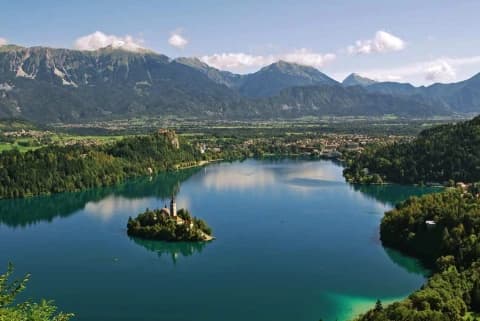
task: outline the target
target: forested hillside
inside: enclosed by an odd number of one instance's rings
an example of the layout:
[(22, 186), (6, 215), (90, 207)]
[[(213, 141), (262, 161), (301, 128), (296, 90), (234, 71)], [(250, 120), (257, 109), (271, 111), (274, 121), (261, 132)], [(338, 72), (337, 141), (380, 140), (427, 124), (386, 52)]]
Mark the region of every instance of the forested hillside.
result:
[(480, 181), (480, 116), (462, 123), (438, 126), (421, 132), (417, 138), (411, 142), (398, 143), (390, 145), (374, 146), (365, 150), (361, 155), (356, 155), (349, 159), (344, 174), (349, 181), (360, 183), (380, 183), (386, 181), (400, 183), (427, 183), (432, 182), (445, 183), (451, 180), (458, 182), (475, 182)]
[(480, 203), (478, 187), (473, 187), (468, 191), (454, 189), (439, 193), (424, 196), (411, 198), (386, 214), (381, 223), (381, 239), (384, 245), (395, 248), (414, 255), (431, 264), (435, 262), (434, 271), (436, 272), (421, 289), (413, 293), (406, 299), (384, 308), (380, 303), (376, 307), (359, 318), (360, 321), (437, 320), (454, 321), (459, 320), (471, 320), (468, 313), (480, 313)]
[(75, 191), (95, 187), (112, 185), (130, 177), (152, 174), (175, 168), (179, 164), (195, 164), (200, 157), (197, 151), (190, 145), (179, 140), (173, 132), (162, 132), (144, 136), (139, 136), (126, 138), (112, 145), (102, 146), (88, 146), (76, 145), (64, 147), (51, 146), (24, 153), (14, 150), (0, 153), (0, 198), (12, 198), (69, 191)]

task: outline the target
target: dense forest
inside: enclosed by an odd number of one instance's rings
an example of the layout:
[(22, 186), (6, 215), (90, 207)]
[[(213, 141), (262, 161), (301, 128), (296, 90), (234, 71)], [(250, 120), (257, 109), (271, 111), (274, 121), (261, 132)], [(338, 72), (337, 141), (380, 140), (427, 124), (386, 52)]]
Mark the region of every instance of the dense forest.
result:
[(347, 161), (347, 167), (344, 172), (345, 176), (349, 181), (357, 183), (373, 183), (392, 182), (409, 184), (414, 183), (445, 183), (449, 181), (464, 182), (473, 182), (480, 181), (480, 128), (480, 116), (462, 123), (438, 126), (421, 132), (417, 138), (410, 142), (404, 142), (386, 145), (379, 145), (368, 148), (361, 154), (350, 156)]
[(149, 239), (165, 241), (205, 241), (207, 236), (211, 236), (212, 231), (205, 221), (191, 216), (188, 210), (182, 209), (178, 210), (178, 218), (162, 212), (162, 209), (150, 210), (147, 209), (144, 213), (139, 214), (135, 219), (129, 218), (127, 226), (127, 232), (129, 236), (138, 237), (145, 239)]
[(434, 320), (454, 321), (459, 320), (474, 320), (474, 314), (480, 312), (480, 202), (477, 188), (473, 186), (470, 190), (452, 189), (419, 197), (413, 197), (397, 206), (386, 214), (381, 223), (381, 239), (384, 245), (398, 249), (416, 256), (424, 260), (433, 267), (435, 273), (421, 289), (415, 292), (403, 301), (384, 307), (378, 302), (376, 307), (359, 318), (360, 321)]
[(167, 131), (150, 135), (129, 137), (110, 145), (96, 146), (75, 145), (62, 147), (58, 146), (49, 146), (24, 153), (15, 150), (7, 151), (0, 153), (0, 198), (13, 198), (70, 191), (84, 190), (88, 188), (112, 185), (120, 182), (130, 177), (153, 174), (163, 171), (174, 169), (179, 165), (194, 165), (201, 157), (200, 153), (190, 144), (180, 141), (173, 132)]
[(39, 303), (29, 301), (20, 303), (17, 300), (17, 296), (25, 289), (30, 276), (28, 275), (18, 280), (10, 281), (10, 279), (14, 271), (12, 265), (10, 264), (6, 273), (0, 275), (0, 321), (69, 321), (73, 316), (73, 314), (58, 312), (56, 307), (53, 302), (44, 300)]

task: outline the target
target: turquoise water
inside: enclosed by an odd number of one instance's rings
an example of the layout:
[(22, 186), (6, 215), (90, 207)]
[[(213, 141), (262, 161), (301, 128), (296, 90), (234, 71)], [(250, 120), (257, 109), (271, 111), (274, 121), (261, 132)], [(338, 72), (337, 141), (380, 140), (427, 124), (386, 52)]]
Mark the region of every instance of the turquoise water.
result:
[[(401, 186), (352, 186), (344, 182), (341, 167), (329, 161), (250, 161), (218, 164), (203, 168), (134, 181), (117, 187), (20, 200), (0, 201), (0, 266), (6, 267), (7, 262), (14, 261), (18, 275), (28, 272), (33, 274), (25, 296), (53, 298), (62, 310), (76, 313), (79, 321), (163, 320), (170, 321), (261, 320), (292, 321), (345, 320), (372, 306), (377, 299), (388, 302), (405, 296), (422, 285), (428, 272), (416, 261), (391, 250), (383, 248), (378, 239), (379, 222), (383, 214), (394, 203), (407, 197), (433, 191), (425, 188)], [(205, 219), (212, 227), (217, 240), (206, 244), (171, 244), (128, 238), (125, 229), (127, 218), (147, 209), (163, 206), (173, 191), (177, 191), (178, 208), (187, 207), (195, 215)]]

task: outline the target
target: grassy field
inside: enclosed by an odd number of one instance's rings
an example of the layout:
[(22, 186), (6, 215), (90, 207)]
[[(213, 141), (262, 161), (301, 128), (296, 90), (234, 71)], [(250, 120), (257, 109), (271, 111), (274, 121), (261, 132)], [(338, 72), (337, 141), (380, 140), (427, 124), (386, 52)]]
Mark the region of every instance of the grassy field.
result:
[(110, 136), (85, 136), (62, 134), (52, 134), (39, 139), (31, 137), (14, 138), (12, 142), (0, 142), (0, 152), (16, 149), (22, 152), (33, 150), (52, 144), (59, 145), (70, 145), (78, 143), (89, 144), (97, 144), (99, 145), (112, 143), (126, 137), (122, 135)]

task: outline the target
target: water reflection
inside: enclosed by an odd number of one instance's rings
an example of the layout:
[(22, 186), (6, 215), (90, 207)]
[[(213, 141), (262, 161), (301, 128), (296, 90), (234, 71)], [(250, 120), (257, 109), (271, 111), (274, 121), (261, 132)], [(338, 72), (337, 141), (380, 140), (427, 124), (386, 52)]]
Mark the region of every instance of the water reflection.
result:
[(384, 248), (384, 249), (389, 258), (397, 265), (410, 273), (415, 274), (420, 274), (426, 277), (430, 275), (430, 271), (418, 260), (413, 259), (402, 254), (398, 251), (390, 248)]
[(151, 200), (150, 198), (129, 198), (121, 196), (110, 195), (105, 198), (99, 201), (90, 201), (85, 205), (84, 209), (86, 213), (96, 216), (100, 218), (104, 221), (107, 221), (111, 218), (118, 213), (126, 212), (131, 213), (136, 213), (149, 207)]
[(212, 189), (220, 191), (236, 190), (241, 191), (253, 188), (264, 188), (269, 187), (281, 182), (292, 188), (315, 188), (344, 183), (342, 172), (338, 170), (339, 167), (332, 162), (322, 162), (323, 166), (319, 166), (318, 161), (308, 161), (276, 160), (260, 161), (262, 166), (252, 166), (252, 161), (248, 160), (242, 163), (238, 163), (234, 166), (223, 164), (206, 168), (203, 176), (201, 177), (202, 183), (207, 189)]
[(400, 202), (404, 201), (412, 196), (419, 196), (430, 193), (435, 192), (440, 192), (443, 188), (435, 187), (415, 187), (413, 190), (412, 186), (404, 185), (370, 185), (352, 184), (351, 187), (356, 191), (361, 193), (369, 198), (373, 199), (385, 205), (394, 206)]
[(206, 242), (168, 242), (149, 240), (133, 237), (129, 237), (132, 241), (148, 250), (155, 253), (160, 257), (167, 257), (171, 259), (172, 263), (176, 264), (179, 257), (188, 257), (201, 252), (207, 244)]
[[(145, 209), (148, 205), (151, 197), (166, 199), (178, 191), (179, 185), (201, 169), (194, 168), (173, 173), (164, 173), (152, 178), (137, 179), (113, 187), (93, 189), (84, 192), (56, 194), (51, 196), (46, 196), (23, 199), (5, 200), (0, 201), (0, 223), (13, 227), (24, 227), (43, 221), (49, 222), (58, 217), (67, 217), (84, 208), (87, 213), (93, 213), (106, 221), (117, 212), (124, 211), (136, 212)], [(284, 184), (293, 190), (303, 193), (309, 192), (321, 188), (331, 188), (344, 184), (341, 167), (332, 162), (322, 162), (320, 167), (318, 161), (302, 161), (282, 160), (256, 161), (248, 160), (231, 164), (218, 164), (200, 170), (202, 174), (195, 177), (205, 188), (223, 191), (233, 190), (240, 191), (250, 189), (268, 188), (280, 183)], [(411, 186), (389, 185), (351, 185), (353, 190), (382, 203), (391, 206), (413, 195)], [(422, 195), (440, 189), (429, 187), (414, 189), (414, 195)]]
[(56, 194), (49, 196), (44, 196), (21, 199), (5, 200), (0, 201), (0, 223), (12, 227), (25, 227), (36, 224), (43, 221), (49, 222), (58, 217), (67, 217), (84, 208), (88, 211), (98, 213), (105, 218), (111, 217), (116, 210), (123, 209), (127, 206), (142, 207), (142, 199), (144, 200), (148, 197), (168, 198), (177, 191), (180, 184), (200, 170), (197, 168), (190, 169), (169, 173), (163, 173), (152, 178), (145, 178), (133, 180), (112, 187), (91, 189), (83, 192), (67, 193)]

